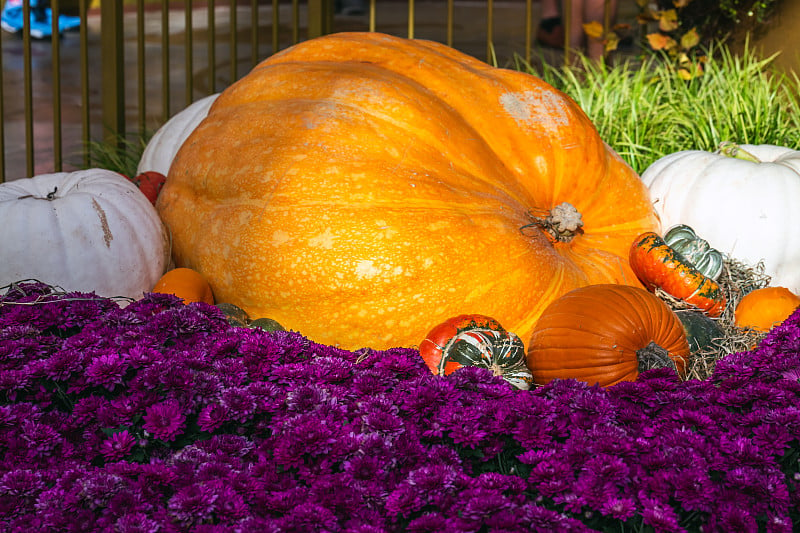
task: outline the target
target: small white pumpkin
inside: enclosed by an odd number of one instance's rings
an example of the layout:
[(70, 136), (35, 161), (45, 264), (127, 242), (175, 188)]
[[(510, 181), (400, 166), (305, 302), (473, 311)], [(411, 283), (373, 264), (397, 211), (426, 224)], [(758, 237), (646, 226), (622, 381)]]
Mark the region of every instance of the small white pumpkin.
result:
[(80, 171), (45, 174), (0, 184), (0, 217), (3, 227), (0, 243), (0, 286), (31, 278), (72, 291), (93, 292), (106, 297), (119, 296), (141, 298), (144, 292), (151, 290), (168, 266), (170, 248), (166, 230), (151, 202), (127, 179), (118, 173), (102, 169), (89, 169)]
[(137, 175), (149, 171), (155, 171), (167, 176), (171, 163), (179, 149), (188, 137), (207, 115), (211, 106), (220, 94), (216, 93), (196, 101), (181, 111), (174, 115), (160, 127), (146, 145), (137, 168)]
[(688, 225), (722, 253), (750, 265), (755, 265), (762, 261), (772, 285), (783, 286), (796, 293), (800, 290), (800, 162), (800, 151), (773, 145), (739, 145), (724, 143), (717, 152), (683, 151), (670, 154), (654, 162), (641, 176), (650, 191), (651, 198), (665, 228), (681, 224)]

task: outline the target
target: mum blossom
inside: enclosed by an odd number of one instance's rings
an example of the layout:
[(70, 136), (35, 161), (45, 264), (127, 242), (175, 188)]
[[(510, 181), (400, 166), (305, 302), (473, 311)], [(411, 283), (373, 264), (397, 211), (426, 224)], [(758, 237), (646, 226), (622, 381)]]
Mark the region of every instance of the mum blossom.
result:
[(149, 406), (146, 410), (144, 417), (144, 429), (155, 437), (165, 441), (174, 441), (185, 425), (186, 420), (176, 400), (168, 400)]
[(122, 459), (129, 454), (136, 440), (127, 430), (124, 430), (113, 434), (100, 445), (100, 451), (107, 461), (117, 461)]

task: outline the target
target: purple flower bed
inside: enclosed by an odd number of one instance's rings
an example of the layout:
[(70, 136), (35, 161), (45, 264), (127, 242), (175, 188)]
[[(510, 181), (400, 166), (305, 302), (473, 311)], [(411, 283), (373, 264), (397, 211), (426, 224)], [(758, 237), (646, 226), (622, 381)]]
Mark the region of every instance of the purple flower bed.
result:
[(230, 327), (217, 307), (203, 304), (183, 305), (176, 297), (153, 294), (122, 309), (114, 301), (89, 294), (53, 294), (47, 285), (21, 284), (0, 299), (0, 531), (256, 531), (273, 532), (488, 531), (789, 531), (800, 518), (800, 445), (800, 311), (771, 333), (755, 351), (734, 354), (719, 362), (711, 380), (679, 382), (671, 370), (646, 372), (638, 381), (603, 389), (560, 380), (533, 391), (517, 391), (485, 370), (466, 367), (447, 377), (432, 377), (415, 349), (350, 352), (315, 343), (295, 332), (269, 332)]

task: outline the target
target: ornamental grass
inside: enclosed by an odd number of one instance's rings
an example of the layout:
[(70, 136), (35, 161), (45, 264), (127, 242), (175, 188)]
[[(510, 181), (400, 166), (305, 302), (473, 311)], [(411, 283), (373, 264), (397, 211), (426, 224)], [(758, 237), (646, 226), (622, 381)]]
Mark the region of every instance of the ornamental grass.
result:
[(267, 531), (437, 532), (572, 531), (790, 531), (800, 520), (800, 407), (800, 310), (765, 336), (754, 350), (734, 353), (719, 360), (709, 379), (680, 381), (671, 369), (648, 370), (637, 381), (601, 388), (561, 379), (531, 391), (518, 391), (485, 369), (465, 367), (448, 376), (432, 376), (414, 348), (348, 351), (316, 343), (296, 332), (272, 332), (231, 326), (219, 308), (203, 303), (184, 304), (176, 296), (152, 293), (134, 303), (65, 291), (36, 282), (13, 284), (0, 299), (0, 531)]
[(652, 163), (663, 156), (683, 150), (714, 151), (724, 140), (745, 144), (768, 144), (800, 150), (800, 80), (795, 73), (788, 74), (777, 69), (773, 63), (775, 56), (762, 57), (746, 42), (741, 52), (735, 53), (724, 43), (713, 43), (703, 50), (705, 59), (703, 74), (686, 81), (677, 74), (674, 62), (660, 53), (647, 52), (641, 56), (598, 63), (578, 54), (575, 64), (565, 66), (544, 62), (540, 65), (529, 64), (517, 57), (513, 68), (536, 75), (573, 98), (596, 126), (601, 137), (640, 175)]

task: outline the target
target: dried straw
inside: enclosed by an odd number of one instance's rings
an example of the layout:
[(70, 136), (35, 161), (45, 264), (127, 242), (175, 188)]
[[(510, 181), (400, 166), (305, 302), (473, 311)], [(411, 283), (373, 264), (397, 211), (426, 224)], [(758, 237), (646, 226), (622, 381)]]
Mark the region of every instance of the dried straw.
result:
[[(768, 286), (771, 277), (764, 272), (764, 264), (760, 263), (754, 267), (745, 264), (728, 256), (724, 262), (723, 271), (717, 281), (727, 300), (727, 305), (721, 316), (715, 319), (723, 332), (723, 337), (714, 340), (705, 348), (694, 354), (687, 370), (687, 379), (707, 379), (713, 373), (716, 362), (727, 355), (738, 352), (751, 351), (766, 334), (747, 328), (740, 328), (734, 324), (734, 312), (740, 300), (751, 291)], [(674, 298), (658, 288), (656, 294), (660, 297), (674, 310), (691, 309), (692, 306)]]

